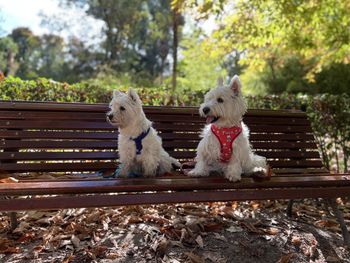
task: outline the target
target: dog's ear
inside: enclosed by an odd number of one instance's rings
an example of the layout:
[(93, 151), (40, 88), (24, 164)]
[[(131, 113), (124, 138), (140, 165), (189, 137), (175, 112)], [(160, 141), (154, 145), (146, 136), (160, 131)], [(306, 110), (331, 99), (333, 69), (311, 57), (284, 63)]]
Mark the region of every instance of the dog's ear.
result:
[(236, 74), (232, 79), (229, 86), (230, 88), (236, 95), (240, 93), (241, 91), (242, 86), (239, 78)]
[(113, 90), (113, 97), (116, 98), (122, 95), (122, 94), (123, 93), (118, 90)]
[(222, 77), (220, 76), (217, 80), (217, 86), (219, 87), (223, 87), (224, 85), (224, 81)]
[(129, 89), (127, 95), (135, 102), (141, 102), (141, 101), (138, 95), (134, 89), (130, 88)]

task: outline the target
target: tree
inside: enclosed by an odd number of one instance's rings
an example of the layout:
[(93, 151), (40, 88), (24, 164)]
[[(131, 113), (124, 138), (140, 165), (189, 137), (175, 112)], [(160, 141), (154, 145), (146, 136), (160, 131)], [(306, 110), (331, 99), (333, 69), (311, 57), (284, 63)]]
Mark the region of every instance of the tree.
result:
[(40, 45), (40, 38), (34, 35), (32, 31), (28, 28), (20, 27), (13, 30), (9, 36), (16, 44), (18, 48), (18, 51), (14, 59), (19, 63), (19, 67), (17, 71), (16, 75), (24, 79), (29, 79), (37, 77), (36, 73), (40, 52), (39, 53)]
[(15, 42), (9, 37), (2, 37), (4, 38), (0, 38), (0, 71), (1, 73), (2, 71), (5, 76), (11, 75), (15, 75), (16, 71), (17, 71), (18, 65), (15, 60), (15, 57), (18, 51), (18, 48)]
[(213, 40), (211, 44), (215, 53), (221, 56), (235, 50), (245, 51), (245, 57), (241, 61), (261, 72), (267, 65), (268, 61), (272, 58), (274, 63), (281, 66), (287, 61), (283, 60), (291, 55), (299, 57), (303, 63), (313, 63), (308, 69), (307, 77), (312, 81), (316, 73), (320, 72), (322, 68), (335, 63), (350, 63), (350, 30), (350, 17), (347, 12), (350, 8), (350, 2), (346, 0), (309, 0), (305, 1), (243, 0), (231, 1), (227, 0), (211, 1), (193, 1), (176, 0), (173, 2), (185, 2), (187, 8), (194, 9), (202, 18), (212, 14), (218, 14), (219, 29), (213, 33)]
[(181, 44), (183, 57), (179, 63), (178, 72), (178, 91), (206, 91), (212, 88), (216, 85), (218, 77), (227, 77), (227, 71), (223, 68), (222, 61), (220, 58), (208, 55), (202, 42), (201, 36), (202, 32), (196, 29), (193, 34), (184, 36), (183, 40)]
[[(70, 0), (62, 0), (61, 3), (67, 7), (72, 6), (84, 9), (86, 14), (104, 22), (104, 24), (101, 41), (97, 53), (104, 53), (103, 61), (95, 61), (99, 68), (105, 69), (106, 65), (118, 73), (122, 74), (127, 72), (133, 74), (135, 80), (138, 84), (147, 86), (159, 78), (162, 83), (163, 73), (166, 71), (168, 55), (171, 49), (171, 40), (172, 42), (171, 30), (172, 26), (171, 9), (169, 1), (163, 0), (158, 1), (150, 0), (80, 0), (76, 1)], [(46, 24), (59, 24), (57, 23), (50, 23), (46, 16), (45, 21)]]

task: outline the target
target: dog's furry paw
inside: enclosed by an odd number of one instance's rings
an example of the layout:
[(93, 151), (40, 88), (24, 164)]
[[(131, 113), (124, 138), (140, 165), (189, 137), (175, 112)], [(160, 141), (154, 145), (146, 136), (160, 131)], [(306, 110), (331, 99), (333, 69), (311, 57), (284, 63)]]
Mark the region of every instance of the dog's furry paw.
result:
[(225, 179), (226, 177), (229, 181), (233, 182), (237, 182), (241, 181), (241, 175), (236, 175), (228, 174), (230, 175), (225, 174)]
[(194, 169), (190, 171), (187, 173), (188, 176), (193, 177), (199, 177), (200, 176), (196, 170)]
[(189, 176), (192, 177), (203, 177), (208, 176), (208, 174), (204, 172), (200, 171), (196, 169), (194, 169), (190, 171), (186, 174)]

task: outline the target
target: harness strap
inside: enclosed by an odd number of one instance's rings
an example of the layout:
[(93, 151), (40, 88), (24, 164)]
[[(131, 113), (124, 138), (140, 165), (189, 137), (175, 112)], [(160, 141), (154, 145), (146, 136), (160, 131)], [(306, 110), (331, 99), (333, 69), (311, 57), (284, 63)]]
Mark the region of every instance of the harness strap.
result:
[(135, 142), (136, 150), (136, 155), (142, 154), (141, 153), (143, 148), (142, 144), (142, 140), (148, 135), (150, 131), (150, 126), (147, 131), (142, 132), (138, 137), (134, 138), (131, 137), (129, 138)]
[(211, 130), (213, 133), (217, 138), (220, 144), (221, 153), (220, 156), (220, 161), (224, 163), (228, 163), (231, 158), (232, 154), (232, 145), (235, 139), (240, 135), (242, 131), (241, 127), (234, 126), (229, 128), (218, 128), (216, 125), (212, 124), (211, 126)]

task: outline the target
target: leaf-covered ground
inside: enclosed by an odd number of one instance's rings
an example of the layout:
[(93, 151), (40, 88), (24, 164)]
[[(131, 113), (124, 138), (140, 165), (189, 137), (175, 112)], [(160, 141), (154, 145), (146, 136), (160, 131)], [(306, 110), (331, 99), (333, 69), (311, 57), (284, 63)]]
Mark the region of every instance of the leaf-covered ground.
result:
[[(20, 224), (14, 231), (10, 231), (8, 218), (4, 213), (0, 217), (0, 262), (74, 262), (78, 263), (91, 262), (201, 262), (277, 262), (281, 263), (296, 262), (350, 262), (350, 249), (343, 246), (338, 223), (322, 202), (315, 200), (305, 200), (294, 205), (293, 220), (285, 216), (286, 202), (278, 201), (213, 203), (137, 206), (97, 209), (70, 209), (55, 211), (34, 211), (18, 214)], [(349, 229), (350, 221), (350, 204), (339, 201)]]

